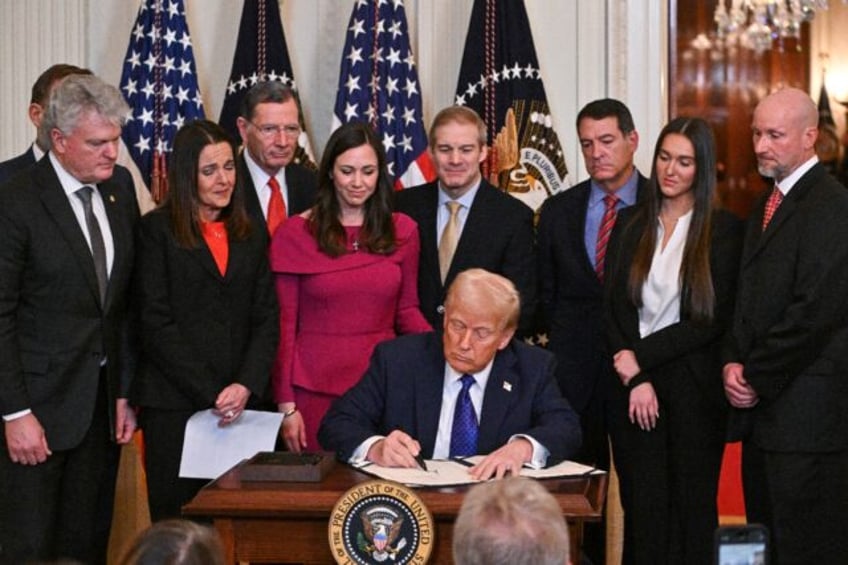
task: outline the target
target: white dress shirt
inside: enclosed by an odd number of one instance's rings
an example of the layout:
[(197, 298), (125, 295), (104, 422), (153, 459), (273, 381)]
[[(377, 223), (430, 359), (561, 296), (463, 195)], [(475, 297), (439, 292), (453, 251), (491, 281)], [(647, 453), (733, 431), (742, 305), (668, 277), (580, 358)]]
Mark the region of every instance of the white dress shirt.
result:
[[(262, 212), (264, 218), (268, 218), (268, 209), (271, 192), (271, 188), (267, 185), (270, 177), (254, 160), (250, 154), (249, 150), (245, 147), (243, 151), (244, 158), (261, 206)], [(285, 167), (278, 170), (275, 176), (280, 187), (282, 196), (287, 210), (290, 210), (285, 173)]]
[(687, 236), (693, 213), (691, 210), (679, 218), (664, 249), (662, 247), (665, 230), (661, 221), (657, 218), (657, 241), (649, 273), (642, 287), (642, 306), (639, 310), (639, 328), (641, 338), (680, 321), (680, 296), (681, 292), (680, 269)]
[[(450, 441), (456, 402), (462, 387), (461, 379), (463, 375), (452, 368), (449, 364), (445, 363), (444, 381), (439, 421), (432, 459), (448, 459), (450, 451)], [(484, 396), (494, 359), (479, 372), (472, 374), (476, 382), (469, 387), (469, 394), (479, 422), (483, 407)], [(549, 450), (529, 435), (523, 434), (517, 434), (510, 437), (509, 441), (520, 438), (528, 440), (532, 446), (531, 460), (526, 465), (535, 468), (541, 468), (546, 465), (549, 454)], [(370, 437), (361, 443), (354, 451), (348, 462), (352, 463), (360, 463), (366, 460), (367, 453), (371, 446), (386, 436), (375, 435)]]
[(778, 188), (784, 197), (788, 194), (791, 189), (803, 175), (810, 170), (813, 166), (819, 162), (819, 158), (815, 155), (795, 169), (793, 172), (778, 183), (775, 183)]

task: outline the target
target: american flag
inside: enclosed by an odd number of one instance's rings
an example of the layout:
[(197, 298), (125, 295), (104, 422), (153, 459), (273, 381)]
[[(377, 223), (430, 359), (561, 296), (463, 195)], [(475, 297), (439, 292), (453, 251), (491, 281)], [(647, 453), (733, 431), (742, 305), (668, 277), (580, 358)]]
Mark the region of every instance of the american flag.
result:
[(183, 0), (143, 0), (130, 38), (119, 87), (131, 108), (131, 115), (123, 131), (123, 140), (140, 172), (157, 202), (164, 198), (166, 174), (165, 170), (166, 158), (171, 151), (175, 133), (184, 123), (204, 117), (203, 103), (198, 85), (191, 41), (186, 19)]
[(422, 120), (421, 95), (414, 58), (410, 45), (405, 11), (401, 0), (357, 0), (350, 19), (341, 64), (338, 92), (334, 111), (333, 130), (343, 123), (354, 121), (368, 121), (382, 138), (390, 173), (395, 179), (395, 188), (403, 188), (431, 181), (436, 176), (427, 148), (427, 140)]
[[(231, 72), (226, 91), (219, 123), (238, 141), (239, 135), (236, 123), (244, 96), (249, 89), (261, 81), (278, 81), (296, 91), (294, 75), (288, 52), (287, 45), (281, 19), (278, 0), (245, 0)], [(304, 129), (300, 136), (293, 161), (314, 170), (316, 169), (308, 136)]]
[(473, 7), (454, 103), (474, 108), (487, 124), (489, 150), (487, 159), (483, 164), (483, 173), (491, 183), (521, 200), (533, 209), (537, 210), (548, 196), (568, 188), (567, 169), (562, 149), (551, 117), (527, 14), (522, 0), (475, 0)]

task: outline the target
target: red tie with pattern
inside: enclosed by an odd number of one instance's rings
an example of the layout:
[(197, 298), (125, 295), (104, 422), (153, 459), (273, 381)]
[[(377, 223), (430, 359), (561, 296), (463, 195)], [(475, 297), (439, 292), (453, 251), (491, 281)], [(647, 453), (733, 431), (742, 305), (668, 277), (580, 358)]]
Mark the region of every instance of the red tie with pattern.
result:
[(600, 281), (603, 282), (604, 276), (605, 259), (609, 238), (616, 221), (617, 214), (616, 205), (619, 199), (616, 195), (609, 194), (604, 197), (604, 202), (605, 208), (601, 223), (599, 227), (596, 243), (595, 256), (595, 271)]
[(273, 236), (278, 226), (285, 221), (287, 214), (285, 202), (282, 196), (280, 186), (276, 178), (272, 176), (268, 181), (268, 185), (271, 190), (271, 195), (269, 200), (267, 218), (267, 225), (270, 236)]
[(775, 185), (766, 203), (763, 218), (762, 227), (762, 231), (765, 231), (773, 216), (783, 199), (783, 194), (776, 185)]

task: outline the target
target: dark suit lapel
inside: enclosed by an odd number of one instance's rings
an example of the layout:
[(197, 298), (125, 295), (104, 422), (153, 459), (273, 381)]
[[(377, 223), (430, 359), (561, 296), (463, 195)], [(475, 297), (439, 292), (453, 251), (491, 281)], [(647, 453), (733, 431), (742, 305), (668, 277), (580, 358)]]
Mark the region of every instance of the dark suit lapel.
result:
[(581, 267), (584, 271), (584, 277), (597, 281), (597, 275), (592, 265), (591, 260), (587, 253), (585, 242), (586, 219), (588, 211), (589, 200), (591, 192), (591, 184), (587, 182), (586, 189), (579, 196), (578, 201), (578, 205), (569, 210), (574, 216), (568, 219), (566, 229), (570, 230), (570, 239), (574, 244), (578, 250), (579, 256), (583, 258), (581, 262)]
[(66, 195), (49, 159), (43, 159), (37, 166), (37, 172), (35, 176), (40, 188), (40, 197), (45, 208), (54, 221), (76, 257), (76, 261), (82, 270), (86, 281), (96, 303), (100, 306), (100, 295), (91, 251)]
[[(202, 267), (211, 276), (216, 280), (221, 281), (224, 277), (220, 272), (213, 256), (206, 242), (201, 238), (202, 241), (199, 247), (192, 249), (186, 251), (191, 258), (199, 263)], [(228, 260), (228, 266), (227, 271), (230, 271), (229, 264), (231, 257)]]
[(489, 242), (492, 235), (486, 231), (493, 225), (497, 225), (496, 221), (490, 218), (492, 190), (497, 190), (482, 179), (480, 185), (467, 215), (446, 280), (449, 284), (458, 273), (465, 269), (465, 258), (476, 256), (475, 246)]
[(799, 204), (806, 196), (822, 174), (826, 174), (821, 164), (816, 164), (798, 180), (789, 192), (784, 198), (772, 217), (765, 231), (761, 229), (766, 201), (770, 195), (771, 189), (766, 190), (762, 195), (749, 219), (742, 264), (745, 265), (755, 257), (782, 228), (795, 213)]
[(297, 211), (308, 209), (311, 205), (308, 199), (308, 195), (303, 184), (303, 171), (297, 170), (296, 165), (290, 164), (284, 170), (288, 200), (287, 215), (290, 217), (300, 212)]
[(255, 187), (245, 160), (243, 153), (238, 156), (239, 174), (240, 180), (239, 184), (244, 192), (244, 199), (246, 210), (257, 228), (267, 232), (267, 225)]
[[(231, 281), (235, 273), (241, 272), (242, 267), (247, 257), (248, 240), (236, 240), (229, 237), (228, 242), (229, 248), (228, 261), (224, 278), (227, 282)], [(216, 263), (215, 268), (216, 272), (220, 275)]]
[(419, 273), (428, 273), (436, 279), (434, 287), (438, 289), (441, 285), (437, 243), (437, 229), (438, 185), (434, 183), (424, 191), (424, 199), (421, 216), (422, 223), (419, 227), (419, 234), (421, 250), (421, 259), (419, 267)]
[(131, 253), (131, 239), (133, 234), (127, 229), (128, 218), (122, 217), (120, 205), (117, 201), (118, 197), (114, 183), (107, 181), (96, 186), (101, 196), (109, 223), (109, 227), (113, 242), (114, 252), (113, 265), (110, 273), (104, 310), (110, 307), (113, 296), (113, 290), (118, 279), (122, 278), (131, 271), (132, 265), (129, 264)]
[(425, 354), (422, 358), (426, 359), (426, 366), (422, 366), (415, 376), (415, 417), (416, 427), (414, 431), (424, 453), (432, 455), (435, 444), (439, 421), (444, 384), (445, 362), (439, 337), (434, 334), (429, 342)]
[(499, 436), (499, 432), (502, 428), (502, 423), (508, 415), (512, 400), (518, 392), (517, 387), (521, 386), (520, 376), (514, 369), (516, 358), (510, 346), (497, 353), (485, 390), (478, 438), (478, 452), (488, 452), (497, 448), (502, 440)]

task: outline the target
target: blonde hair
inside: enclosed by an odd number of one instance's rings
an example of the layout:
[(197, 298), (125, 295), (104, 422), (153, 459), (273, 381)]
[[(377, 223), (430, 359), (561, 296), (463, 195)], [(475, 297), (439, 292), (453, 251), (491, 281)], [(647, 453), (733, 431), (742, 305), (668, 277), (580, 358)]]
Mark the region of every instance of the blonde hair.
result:
[(518, 324), (521, 303), (519, 293), (512, 282), (503, 276), (478, 268), (472, 268), (459, 273), (449, 288), (444, 307), (448, 309), (455, 301), (468, 302), (494, 309), (502, 320), (504, 329), (515, 329)]
[(430, 147), (435, 148), (436, 129), (451, 122), (474, 125), (478, 130), (478, 141), (481, 147), (487, 143), (487, 130), (485, 122), (482, 119), (473, 109), (463, 106), (450, 106), (440, 110), (434, 118), (428, 133)]
[(469, 491), (464, 500), (454, 526), (453, 535), (453, 557), (456, 565), (563, 565), (569, 559), (569, 538), (567, 526), (560, 507), (554, 497), (535, 480), (524, 477), (513, 477), (479, 484)]

